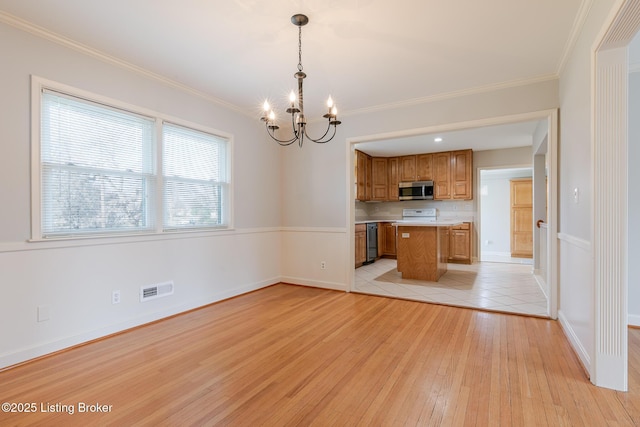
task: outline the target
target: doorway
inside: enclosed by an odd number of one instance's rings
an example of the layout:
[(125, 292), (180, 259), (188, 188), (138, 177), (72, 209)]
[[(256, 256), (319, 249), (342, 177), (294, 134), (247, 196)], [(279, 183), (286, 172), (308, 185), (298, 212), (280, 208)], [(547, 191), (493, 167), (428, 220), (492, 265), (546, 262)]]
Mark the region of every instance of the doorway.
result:
[(511, 190), (510, 185), (513, 180), (532, 177), (532, 167), (519, 167), (515, 166), (510, 168), (494, 168), (480, 169), (479, 198), (479, 217), (480, 229), (478, 243), (478, 260), (482, 262), (498, 262), (533, 265), (533, 258), (513, 256), (511, 225)]
[[(508, 125), (522, 122), (541, 121), (545, 124), (539, 128), (536, 133), (543, 132), (548, 145), (547, 158), (548, 167), (549, 211), (547, 234), (549, 241), (557, 241), (557, 179), (558, 115), (558, 109), (553, 109), (536, 112), (456, 123), (444, 126), (436, 126), (429, 128), (414, 129), (375, 135), (360, 136), (347, 139), (345, 146), (347, 162), (346, 183), (350, 201), (347, 205), (347, 220), (348, 246), (347, 251), (350, 259), (355, 259), (355, 226), (356, 210), (360, 213), (361, 208), (356, 205), (355, 198), (355, 176), (353, 169), (355, 162), (355, 144), (414, 136), (459, 131), (491, 126)], [(558, 296), (557, 271), (557, 245), (550, 245), (547, 255), (548, 262), (546, 276), (549, 289), (547, 304), (546, 315), (553, 319), (557, 318), (557, 302)], [(349, 273), (349, 290), (358, 292), (356, 284), (356, 269), (352, 267)], [(531, 276), (531, 266), (524, 266), (528, 270), (527, 274)], [(483, 165), (474, 165), (478, 170)], [(475, 254), (477, 257), (477, 249), (474, 249)], [(477, 197), (472, 204), (475, 205)], [(476, 184), (478, 179), (476, 174)]]

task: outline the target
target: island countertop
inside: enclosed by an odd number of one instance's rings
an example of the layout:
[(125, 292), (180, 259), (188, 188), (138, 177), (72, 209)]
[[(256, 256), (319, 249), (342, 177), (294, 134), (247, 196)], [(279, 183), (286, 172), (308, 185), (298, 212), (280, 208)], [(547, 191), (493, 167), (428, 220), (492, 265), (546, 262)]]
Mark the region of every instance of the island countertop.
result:
[(390, 224), (393, 226), (418, 227), (429, 227), (452, 226), (462, 225), (464, 221), (451, 219), (449, 220), (423, 221), (397, 221)]

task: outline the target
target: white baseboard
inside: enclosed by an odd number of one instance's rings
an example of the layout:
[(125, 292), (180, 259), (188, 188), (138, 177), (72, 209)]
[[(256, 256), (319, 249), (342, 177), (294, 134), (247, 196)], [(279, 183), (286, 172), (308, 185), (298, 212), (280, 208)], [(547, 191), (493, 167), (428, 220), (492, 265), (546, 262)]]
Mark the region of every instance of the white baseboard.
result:
[(289, 276), (284, 276), (280, 278), (282, 282), (287, 283), (298, 285), (308, 286), (320, 288), (325, 289), (335, 290), (347, 292), (348, 288), (346, 284), (342, 283), (322, 281), (311, 280), (304, 278), (295, 277)]
[(579, 339), (568, 321), (564, 315), (562, 311), (558, 310), (558, 319), (562, 328), (572, 347), (591, 377), (591, 368), (590, 357), (586, 350)]
[(628, 323), (631, 327), (632, 326), (640, 327), (640, 315), (633, 315), (629, 314), (628, 317)]
[(0, 354), (0, 369), (14, 365), (52, 353), (72, 347), (116, 333), (123, 331), (191, 310), (272, 285), (281, 282), (280, 276), (256, 283), (235, 287), (215, 294), (207, 298), (192, 301), (188, 303), (169, 308), (161, 311), (130, 319), (126, 321), (101, 328), (81, 334), (18, 350)]
[(541, 270), (535, 269), (534, 268), (533, 276), (541, 291), (547, 299), (548, 301), (549, 297), (547, 290), (547, 286), (545, 278), (539, 274)]

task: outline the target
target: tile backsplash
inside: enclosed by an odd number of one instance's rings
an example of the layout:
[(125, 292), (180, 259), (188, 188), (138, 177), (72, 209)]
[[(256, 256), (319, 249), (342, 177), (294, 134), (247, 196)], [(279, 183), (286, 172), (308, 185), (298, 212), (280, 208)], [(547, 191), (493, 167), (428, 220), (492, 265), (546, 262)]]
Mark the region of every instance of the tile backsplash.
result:
[(355, 202), (355, 217), (356, 221), (361, 221), (371, 219), (400, 219), (402, 216), (402, 210), (407, 209), (436, 208), (438, 213), (438, 217), (445, 218), (457, 218), (474, 219), (476, 214), (474, 201), (469, 200), (463, 201), (413, 201), (391, 202)]

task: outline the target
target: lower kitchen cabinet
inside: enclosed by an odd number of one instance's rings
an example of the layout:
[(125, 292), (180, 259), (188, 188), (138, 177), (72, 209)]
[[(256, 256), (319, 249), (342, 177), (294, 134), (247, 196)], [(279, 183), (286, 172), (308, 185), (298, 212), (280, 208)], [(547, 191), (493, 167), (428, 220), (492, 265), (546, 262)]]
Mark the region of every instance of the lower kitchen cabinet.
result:
[(466, 222), (460, 225), (450, 227), (449, 234), (449, 257), (448, 262), (452, 263), (471, 264), (472, 260), (472, 223)]
[(391, 225), (391, 223), (379, 223), (379, 232), (382, 236), (382, 250), (381, 255), (388, 258), (396, 258), (397, 254), (396, 247), (396, 227)]
[(366, 250), (367, 252), (366, 243), (366, 224), (355, 224), (355, 267), (361, 266), (366, 260)]

